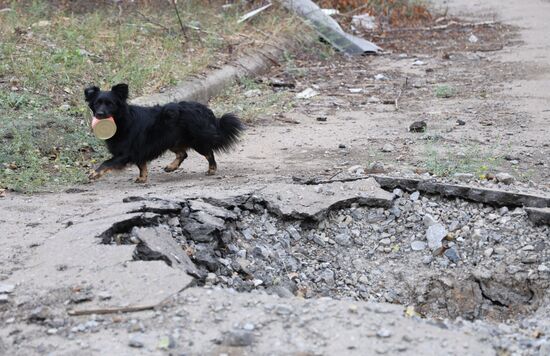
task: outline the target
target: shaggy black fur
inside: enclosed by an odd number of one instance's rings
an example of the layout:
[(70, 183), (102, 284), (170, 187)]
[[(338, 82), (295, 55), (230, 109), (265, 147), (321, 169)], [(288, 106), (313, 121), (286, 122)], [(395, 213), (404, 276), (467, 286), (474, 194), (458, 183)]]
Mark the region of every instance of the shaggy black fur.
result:
[(193, 149), (207, 158), (209, 165), (208, 174), (214, 174), (217, 168), (213, 152), (227, 151), (235, 145), (244, 127), (239, 118), (232, 114), (225, 114), (219, 120), (207, 106), (194, 102), (186, 102), (172, 103), (161, 106), (145, 107), (127, 104), (128, 86), (124, 84), (119, 84), (112, 87), (110, 91), (102, 91), (96, 86), (89, 87), (84, 90), (85, 98), (95, 117), (99, 119), (113, 117), (117, 127), (116, 135), (106, 141), (107, 147), (113, 157), (103, 163), (90, 175), (90, 179), (95, 179), (114, 169), (121, 169), (130, 164), (136, 164), (140, 170), (140, 175), (136, 182), (145, 182), (147, 178), (147, 163), (162, 155), (165, 151), (170, 150), (176, 153), (176, 159), (164, 169), (170, 171), (177, 169), (187, 156), (187, 150)]

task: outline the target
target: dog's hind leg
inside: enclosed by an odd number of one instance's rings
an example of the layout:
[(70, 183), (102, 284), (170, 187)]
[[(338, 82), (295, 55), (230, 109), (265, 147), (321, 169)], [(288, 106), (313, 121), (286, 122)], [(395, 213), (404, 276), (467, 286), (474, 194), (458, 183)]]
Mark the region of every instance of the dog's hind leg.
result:
[(168, 165), (164, 168), (164, 171), (169, 172), (175, 171), (188, 156), (186, 147), (176, 149), (172, 149), (170, 150), (176, 154), (176, 158)]
[(139, 169), (139, 176), (135, 181), (135, 183), (146, 183), (147, 181), (148, 176), (147, 163), (145, 162), (143, 163), (141, 163), (137, 164), (137, 165)]
[(209, 165), (208, 172), (207, 170), (206, 175), (214, 175), (216, 172), (217, 168), (217, 164), (215, 160), (213, 151), (209, 151), (206, 155), (205, 153), (204, 155), (208, 161)]

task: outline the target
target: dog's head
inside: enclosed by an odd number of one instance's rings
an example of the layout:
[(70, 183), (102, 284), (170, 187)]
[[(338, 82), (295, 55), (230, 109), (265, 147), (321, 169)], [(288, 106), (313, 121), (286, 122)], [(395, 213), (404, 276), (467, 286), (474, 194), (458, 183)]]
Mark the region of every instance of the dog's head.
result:
[(128, 98), (128, 85), (121, 83), (112, 87), (110, 91), (102, 91), (96, 86), (87, 87), (84, 91), (85, 99), (96, 118), (101, 119), (118, 116), (120, 110), (126, 106), (126, 102)]

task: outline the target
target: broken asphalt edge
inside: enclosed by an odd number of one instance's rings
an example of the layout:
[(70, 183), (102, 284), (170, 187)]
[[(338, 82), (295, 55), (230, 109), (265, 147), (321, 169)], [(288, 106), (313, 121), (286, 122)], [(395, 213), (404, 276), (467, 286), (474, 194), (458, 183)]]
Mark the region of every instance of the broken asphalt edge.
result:
[(380, 175), (368, 175), (363, 177), (346, 178), (342, 179), (322, 180), (311, 179), (305, 180), (295, 176), (294, 181), (309, 185), (318, 185), (336, 182), (348, 182), (373, 178), (377, 181), (381, 188), (388, 189), (394, 189), (398, 188), (408, 191), (417, 191), (430, 194), (435, 194), (450, 198), (460, 198), (493, 206), (524, 207), (530, 220), (536, 224), (545, 224), (550, 225), (550, 196), (542, 196), (524, 193), (509, 192), (504, 190), (476, 187), (466, 185), (436, 182), (432, 179), (405, 178)]
[(132, 100), (132, 104), (146, 106), (162, 105), (170, 102), (183, 101), (196, 101), (205, 104), (212, 98), (219, 95), (229, 86), (233, 84), (236, 80), (247, 77), (254, 77), (263, 74), (283, 60), (286, 53), (295, 49), (300, 48), (299, 44), (308, 41), (313, 42), (313, 38), (301, 37), (299, 38), (292, 38), (274, 39), (269, 43), (264, 44), (261, 48), (255, 50), (218, 69), (207, 74), (186, 80), (179, 85), (169, 89), (165, 92), (136, 98)]

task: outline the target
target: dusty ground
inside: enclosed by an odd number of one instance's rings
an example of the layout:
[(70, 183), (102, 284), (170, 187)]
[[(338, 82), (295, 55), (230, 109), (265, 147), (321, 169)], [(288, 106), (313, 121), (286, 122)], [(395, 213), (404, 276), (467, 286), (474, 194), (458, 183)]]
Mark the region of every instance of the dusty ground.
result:
[[(509, 35), (484, 37), (492, 29), (474, 30), (483, 51), (468, 51), (470, 30), (464, 30), (463, 45), (441, 43), (417, 52), (410, 48), (384, 56), (355, 59), (340, 59), (333, 64), (296, 62), (308, 74), (298, 79), (297, 92), (310, 86), (321, 93), (291, 110), (250, 128), (237, 152), (219, 158), (219, 176), (205, 177), (206, 161), (193, 154), (180, 170), (166, 175), (161, 169), (167, 158), (153, 165), (148, 185), (136, 186), (134, 169), (62, 193), (27, 196), (10, 194), (0, 200), (3, 247), (0, 252), (0, 283), (18, 283), (0, 307), (0, 350), (12, 354), (73, 354), (81, 349), (88, 354), (110, 353), (127, 354), (164, 352), (163, 335), (172, 339), (174, 354), (252, 354), (277, 353), (333, 354), (337, 352), (432, 354), (548, 354), (550, 328), (547, 323), (548, 227), (534, 227), (519, 210), (516, 214), (467, 203), (422, 197), (418, 204), (407, 194), (396, 202), (410, 226), (402, 233), (395, 210), (371, 208), (354, 213), (356, 207), (343, 209), (327, 220), (332, 226), (301, 227), (299, 221), (281, 221), (253, 206), (248, 213), (241, 213), (241, 231), (251, 227), (261, 243), (267, 220), (278, 233), (296, 225), (312, 238), (290, 244), (309, 262), (291, 293), (315, 299), (279, 299), (259, 293), (233, 295), (227, 286), (246, 291), (216, 275), (206, 284), (223, 286), (222, 290), (194, 288), (181, 293), (159, 310), (120, 315), (70, 317), (64, 312), (71, 293), (53, 287), (35, 288), (34, 271), (40, 271), (40, 264), (63, 264), (69, 254), (85, 257), (88, 251), (53, 248), (62, 240), (86, 242), (103, 229), (100, 218), (121, 214), (121, 200), (130, 196), (163, 197), (182, 202), (191, 197), (250, 194), (278, 182), (291, 183), (293, 176), (346, 176), (350, 166), (359, 165), (365, 170), (382, 167), (390, 175), (407, 175), (429, 172), (448, 175), (442, 179), (458, 179), (454, 173), (468, 173), (473, 185), (496, 185), (484, 178), (503, 171), (514, 175), (517, 182), (505, 189), (534, 191), (548, 195), (550, 188), (550, 110), (550, 44), (547, 38), (550, 3), (541, 1), (456, 1), (447, 2), (451, 13), (474, 22), (496, 20), (506, 24)], [(410, 275), (399, 279), (390, 270), (415, 266), (412, 275), (449, 273), (459, 280), (480, 265), (525, 284), (504, 297), (495, 286), (481, 289), (483, 303), (474, 314), (454, 309), (437, 298), (459, 298), (469, 286), (439, 279), (409, 295), (400, 283), (414, 284)], [(453, 268), (453, 257), (439, 256), (425, 264), (426, 251), (413, 255), (409, 244), (424, 235), (424, 216), (429, 213), (449, 228), (455, 218), (461, 223), (454, 246), (462, 260)], [(365, 243), (345, 257), (332, 239), (342, 234), (343, 222), (353, 237), (355, 229), (377, 237), (378, 244)], [(477, 319), (475, 323), (409, 319), (400, 316), (405, 304), (430, 317)], [(367, 283), (351, 275), (361, 258), (367, 271), (377, 266)], [(424, 119), (429, 127), (425, 133), (407, 132), (409, 124)], [(451, 98), (439, 98), (435, 93), (442, 84), (455, 89)], [(527, 308), (513, 311), (504, 301), (524, 298)], [(92, 280), (101, 262), (93, 268), (83, 268), (77, 278)], [(49, 275), (44, 266), (45, 280), (63, 282), (62, 268)], [(364, 225), (371, 213), (375, 216), (371, 223), (389, 222), (386, 230)], [(317, 299), (322, 295), (353, 300), (355, 304)], [(363, 300), (397, 303), (393, 306), (364, 304)], [(513, 271), (499, 271), (501, 265), (520, 265)], [(481, 230), (476, 241), (467, 238), (476, 228)], [(476, 283), (489, 283), (486, 275), (477, 275)], [(398, 106), (381, 102), (399, 97)], [(430, 299), (445, 310), (431, 309)], [(132, 337), (134, 346), (142, 344), (142, 348), (130, 348), (128, 339)], [(345, 286), (330, 279), (346, 278)], [(383, 74), (387, 80), (375, 80), (375, 74)], [(279, 68), (271, 75), (284, 74), (285, 68)], [(351, 93), (349, 89), (361, 88), (361, 93)], [(500, 285), (508, 285), (504, 277), (500, 277)], [(315, 240), (316, 231), (326, 233)], [(40, 259), (52, 255), (50, 263)], [(499, 296), (487, 295), (489, 289)]]

